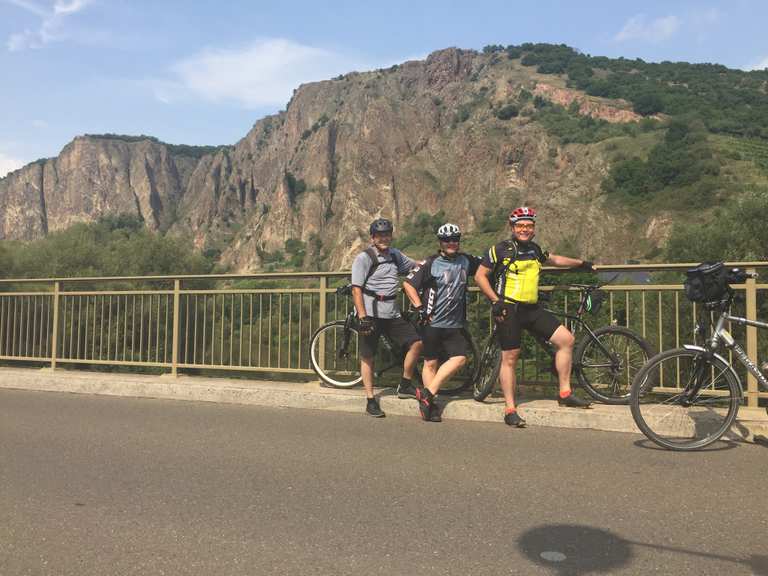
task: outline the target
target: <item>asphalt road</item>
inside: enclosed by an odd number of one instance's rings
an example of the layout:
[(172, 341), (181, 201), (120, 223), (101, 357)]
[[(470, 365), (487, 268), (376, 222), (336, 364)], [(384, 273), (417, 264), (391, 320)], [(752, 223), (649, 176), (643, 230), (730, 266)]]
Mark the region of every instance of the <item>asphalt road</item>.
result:
[(361, 414), (11, 391), (0, 391), (0, 575), (247, 575), (288, 574), (306, 575), (687, 574), (768, 575), (768, 448), (744, 444), (722, 444), (707, 452), (680, 454), (654, 449), (636, 435), (546, 428), (510, 429), (502, 424), (462, 422), (425, 423), (405, 416), (375, 420)]

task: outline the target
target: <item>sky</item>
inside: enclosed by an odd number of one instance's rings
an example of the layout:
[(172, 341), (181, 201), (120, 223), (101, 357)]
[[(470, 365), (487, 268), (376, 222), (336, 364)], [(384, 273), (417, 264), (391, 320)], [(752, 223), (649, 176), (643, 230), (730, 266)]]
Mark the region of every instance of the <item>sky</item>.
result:
[(169, 143), (200, 145), (235, 144), (262, 116), (284, 109), (294, 89), (302, 83), (326, 79), (355, 70), (369, 70), (424, 57), (436, 50), (453, 47), (481, 50), (486, 45), (531, 42), (564, 43), (589, 54), (659, 61), (713, 62), (747, 70), (768, 67), (768, 3), (763, 0), (622, 2), (595, 0), (569, 1), (395, 0), (379, 1), (353, 0), (234, 1), (119, 0), (0, 0), (0, 176), (38, 158), (55, 156), (75, 136), (88, 133), (147, 134)]

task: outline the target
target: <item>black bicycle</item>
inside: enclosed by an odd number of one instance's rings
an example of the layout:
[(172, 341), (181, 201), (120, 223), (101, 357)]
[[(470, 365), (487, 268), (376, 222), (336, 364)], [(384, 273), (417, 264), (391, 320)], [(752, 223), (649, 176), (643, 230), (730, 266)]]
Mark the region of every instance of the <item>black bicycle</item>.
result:
[[(609, 325), (593, 330), (584, 317), (587, 313), (597, 314), (608, 295), (601, 288), (617, 278), (615, 276), (606, 282), (595, 284), (568, 284), (563, 287), (580, 291), (580, 302), (575, 313), (547, 309), (558, 317), (562, 317), (578, 339), (573, 351), (573, 373), (579, 384), (595, 400), (608, 404), (628, 404), (631, 385), (634, 377), (653, 353), (648, 342), (635, 332), (623, 326)], [(497, 326), (495, 324), (483, 350), (480, 359), (478, 376), (474, 383), (473, 396), (475, 400), (482, 401), (492, 393), (498, 381), (501, 364), (501, 352), (496, 335)], [(537, 342), (550, 356), (550, 370), (555, 376), (554, 362), (555, 348), (547, 341), (536, 338)], [(540, 298), (545, 301), (549, 300), (548, 292), (540, 292)]]
[[(358, 326), (360, 322), (353, 307), (343, 320), (329, 322), (319, 327), (314, 333), (310, 342), (310, 361), (313, 369), (324, 383), (334, 387), (347, 388), (361, 384)], [(471, 385), (475, 380), (478, 372), (477, 351), (469, 332), (465, 330), (464, 334), (469, 344), (466, 365), (441, 387), (440, 394), (447, 395), (459, 393)], [(394, 368), (402, 369), (404, 357), (403, 351), (387, 336), (382, 336), (374, 364), (377, 368), (374, 374), (379, 386), (384, 373)], [(346, 285), (337, 289), (337, 294), (347, 297), (351, 296), (351, 285)], [(419, 330), (409, 313), (404, 317)], [(400, 378), (396, 373), (397, 378), (392, 380), (394, 386)], [(418, 368), (415, 377), (419, 377), (422, 369)], [(446, 358), (440, 358), (441, 363)]]

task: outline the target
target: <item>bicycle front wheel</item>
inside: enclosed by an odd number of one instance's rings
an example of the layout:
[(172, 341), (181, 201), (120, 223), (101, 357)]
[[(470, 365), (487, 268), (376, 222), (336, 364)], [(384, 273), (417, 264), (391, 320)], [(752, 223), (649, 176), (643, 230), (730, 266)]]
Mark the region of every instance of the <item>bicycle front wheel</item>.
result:
[(476, 401), (481, 402), (492, 393), (498, 381), (499, 377), (501, 361), (501, 349), (497, 340), (492, 337), (486, 344), (479, 362), (478, 373), (475, 379), (473, 389), (473, 397)]
[(599, 401), (608, 404), (625, 404), (629, 402), (630, 389), (634, 378), (652, 354), (650, 345), (636, 333), (624, 327), (618, 326), (605, 326), (594, 331), (594, 339), (587, 333), (574, 350), (574, 363), (576, 376), (579, 383), (591, 397)]
[(357, 331), (351, 327), (347, 327), (345, 321), (336, 321), (321, 326), (312, 337), (310, 344), (310, 359), (312, 367), (322, 381), (331, 386), (342, 388), (348, 388), (361, 383), (360, 362)]
[(680, 348), (663, 352), (651, 358), (636, 376), (631, 389), (630, 406), (635, 423), (648, 438), (660, 446), (670, 449), (683, 451), (700, 449), (716, 441), (726, 433), (735, 420), (742, 397), (740, 381), (728, 363), (714, 356), (709, 358), (701, 351)]

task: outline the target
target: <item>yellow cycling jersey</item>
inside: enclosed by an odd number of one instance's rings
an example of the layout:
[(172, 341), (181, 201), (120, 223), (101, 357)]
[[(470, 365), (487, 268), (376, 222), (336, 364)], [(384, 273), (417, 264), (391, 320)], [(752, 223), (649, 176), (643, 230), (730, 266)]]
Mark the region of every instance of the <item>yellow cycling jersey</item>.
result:
[(538, 289), (540, 272), (549, 255), (545, 252), (535, 242), (521, 243), (512, 240), (499, 243), (490, 248), (483, 259), (483, 265), (494, 270), (498, 276), (495, 280), (495, 292), (507, 302), (536, 303), (538, 299)]

